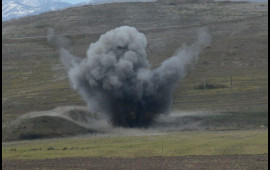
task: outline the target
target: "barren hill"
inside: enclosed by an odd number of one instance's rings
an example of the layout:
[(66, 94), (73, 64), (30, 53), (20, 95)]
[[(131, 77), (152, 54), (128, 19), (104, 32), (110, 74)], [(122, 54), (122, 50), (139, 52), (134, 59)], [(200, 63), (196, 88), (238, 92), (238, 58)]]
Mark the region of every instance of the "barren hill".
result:
[[(151, 63), (155, 68), (164, 60), (169, 57), (184, 43), (190, 43), (196, 36), (198, 28), (207, 27), (212, 36), (212, 44), (202, 53), (196, 66), (179, 85), (174, 97), (173, 109), (186, 110), (201, 110), (231, 112), (264, 112), (268, 117), (268, 74), (268, 3), (232, 2), (198, 1), (189, 1), (173, 0), (167, 1), (163, 0), (155, 2), (117, 3), (91, 6), (91, 5), (66, 9), (60, 11), (50, 12), (35, 16), (27, 17), (2, 23), (2, 117), (4, 123), (30, 111), (46, 110), (65, 105), (85, 105), (81, 98), (71, 88), (63, 66), (59, 61), (56, 49), (48, 44), (46, 38), (48, 28), (53, 27), (57, 34), (66, 35), (72, 42), (72, 53), (83, 58), (91, 42), (95, 42), (100, 35), (116, 27), (124, 25), (133, 26), (145, 34), (148, 40), (147, 52)], [(204, 90), (203, 81), (206, 85)]]

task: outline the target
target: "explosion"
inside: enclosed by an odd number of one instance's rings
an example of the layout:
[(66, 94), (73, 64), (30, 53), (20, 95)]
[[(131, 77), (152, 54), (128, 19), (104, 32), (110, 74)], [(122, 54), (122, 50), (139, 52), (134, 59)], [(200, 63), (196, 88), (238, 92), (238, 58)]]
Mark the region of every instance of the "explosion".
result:
[(91, 43), (85, 59), (80, 59), (70, 54), (67, 48), (68, 40), (63, 37), (55, 36), (53, 30), (49, 30), (48, 41), (55, 44), (59, 49), (61, 61), (67, 69), (71, 85), (82, 97), (87, 104), (90, 111), (92, 112), (104, 114), (109, 116), (113, 126), (134, 127), (148, 127), (159, 114), (165, 114), (170, 111), (172, 100), (172, 94), (175, 89), (178, 82), (185, 77), (188, 68), (192, 66), (198, 58), (201, 50), (209, 45), (211, 39), (209, 34), (202, 30), (198, 32), (198, 40), (189, 46), (185, 45), (178, 49), (175, 55), (164, 61), (158, 68), (152, 69), (147, 57), (146, 50), (147, 40), (144, 34), (139, 32), (135, 27), (123, 26), (114, 29), (100, 36), (99, 40), (95, 43)]

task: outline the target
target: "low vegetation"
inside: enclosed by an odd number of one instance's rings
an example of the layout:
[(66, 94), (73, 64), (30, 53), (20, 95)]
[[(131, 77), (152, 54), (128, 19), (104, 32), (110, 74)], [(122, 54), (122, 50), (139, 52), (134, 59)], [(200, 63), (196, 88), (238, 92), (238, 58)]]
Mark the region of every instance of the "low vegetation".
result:
[(196, 86), (195, 85), (195, 89), (201, 90), (212, 89), (224, 88), (228, 88), (228, 86), (227, 85), (219, 84), (213, 84), (207, 83), (204, 83), (200, 84)]
[(126, 136), (104, 137), (94, 136), (86, 138), (81, 137), (75, 138), (45, 140), (27, 141), (6, 143), (2, 143), (2, 155), (3, 159), (48, 159), (72, 157), (141, 157), (164, 156), (174, 156), (197, 155), (221, 155), (244, 154), (259, 154), (268, 153), (268, 130), (242, 130), (238, 131), (222, 131), (202, 132), (198, 131), (190, 132), (182, 132), (172, 133), (165, 135), (133, 136)]
[(62, 117), (48, 116), (43, 116), (39, 117), (35, 117), (26, 119), (18, 120), (6, 126), (2, 127), (2, 141), (9, 141), (37, 139), (48, 138), (59, 137), (63, 137), (81, 134), (87, 133), (91, 133), (94, 132), (90, 130), (82, 127), (66, 119), (60, 118)]

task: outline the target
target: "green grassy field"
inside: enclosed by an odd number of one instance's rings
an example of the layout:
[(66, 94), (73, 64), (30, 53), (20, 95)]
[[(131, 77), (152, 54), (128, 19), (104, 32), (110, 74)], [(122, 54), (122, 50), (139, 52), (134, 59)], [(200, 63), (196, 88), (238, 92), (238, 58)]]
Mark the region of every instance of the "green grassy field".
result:
[(199, 132), (201, 131), (193, 132), (183, 132), (171, 133), (166, 135), (134, 136), (97, 137), (87, 138), (73, 138), (59, 139), (45, 140), (27, 141), (7, 143), (2, 143), (2, 155), (3, 159), (47, 159), (73, 157), (140, 157), (163, 156), (174, 156), (197, 155), (221, 155), (244, 154), (259, 154), (268, 153), (268, 130), (242, 130), (238, 131), (225, 131)]

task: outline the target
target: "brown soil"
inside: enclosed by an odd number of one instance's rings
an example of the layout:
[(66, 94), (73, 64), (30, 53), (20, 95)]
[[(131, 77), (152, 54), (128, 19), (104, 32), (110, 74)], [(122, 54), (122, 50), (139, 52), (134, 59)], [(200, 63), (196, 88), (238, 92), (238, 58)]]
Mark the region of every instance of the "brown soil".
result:
[(194, 156), (172, 157), (161, 157), (139, 158), (65, 158), (59, 159), (37, 160), (2, 160), (2, 168), (5, 169), (56, 169), (123, 169), (138, 169), (140, 170), (145, 169), (149, 170), (154, 169), (179, 169), (183, 170), (190, 169), (194, 170), (197, 169), (235, 169), (233, 170), (240, 169), (258, 169), (262, 170), (264, 169), (268, 169), (268, 154), (263, 154), (261, 155), (240, 155), (218, 156)]

